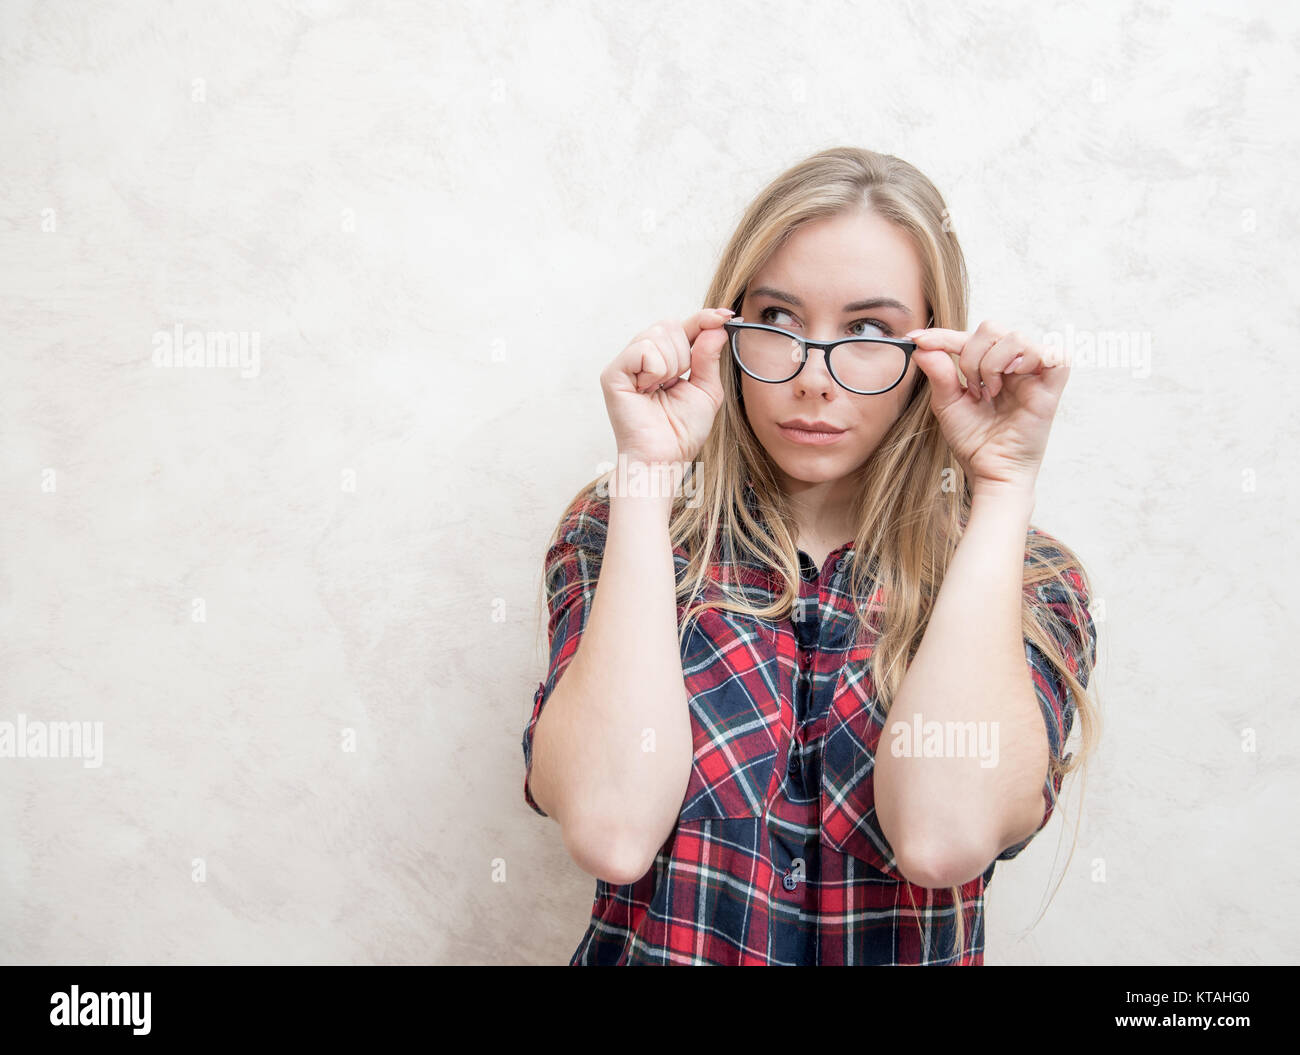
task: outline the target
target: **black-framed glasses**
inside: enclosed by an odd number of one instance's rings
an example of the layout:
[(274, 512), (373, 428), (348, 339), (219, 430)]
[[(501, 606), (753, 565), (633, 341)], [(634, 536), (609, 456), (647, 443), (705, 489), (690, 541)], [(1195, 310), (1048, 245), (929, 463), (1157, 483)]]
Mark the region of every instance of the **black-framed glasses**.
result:
[(906, 375), (916, 343), (910, 340), (884, 337), (850, 337), (827, 342), (805, 339), (789, 331), (765, 324), (744, 322), (741, 317), (724, 322), (735, 362), (750, 378), (767, 383), (783, 383), (796, 377), (807, 362), (809, 347), (823, 348), (828, 371), (837, 384), (854, 394), (881, 394), (895, 388)]

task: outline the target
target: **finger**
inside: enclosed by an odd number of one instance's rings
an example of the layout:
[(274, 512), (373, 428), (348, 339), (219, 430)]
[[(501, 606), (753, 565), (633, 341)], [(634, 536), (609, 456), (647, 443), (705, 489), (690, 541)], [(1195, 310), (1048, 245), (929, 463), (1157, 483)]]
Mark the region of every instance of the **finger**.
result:
[(1038, 374), (1048, 365), (1041, 349), (1031, 344), (1026, 344), (1019, 349), (1016, 354), (1003, 368), (1004, 375), (1019, 374)]
[(667, 370), (665, 354), (653, 337), (647, 336), (636, 341), (629, 349), (631, 361), (630, 373), (637, 391), (643, 393), (653, 390), (665, 377)]
[(950, 353), (940, 349), (917, 349), (912, 354), (912, 359), (926, 376), (932, 389), (932, 407), (937, 410), (947, 407), (964, 395), (954, 360)]
[(1057, 365), (1045, 366), (1042, 371), (1042, 379), (1047, 389), (1059, 400), (1070, 374), (1070, 369), (1063, 359)]
[(730, 309), (702, 309), (682, 321), (682, 328), (689, 345), (693, 346), (700, 333), (706, 329), (719, 329), (734, 313), (722, 314)]
[(1059, 398), (1069, 377), (1069, 367), (1059, 355), (1049, 353), (1034, 344), (1028, 344), (1023, 351), (1004, 368), (1004, 376), (1008, 381), (1019, 375), (1035, 375), (1039, 377), (1048, 391)]
[(1041, 377), (1048, 391), (1059, 398), (1069, 377), (1069, 367), (1060, 357), (1048, 354), (1041, 348), (1033, 344), (1029, 345), (1004, 367), (1004, 376), (1008, 381), (1018, 375), (1036, 375)]
[(724, 394), (720, 377), (720, 363), (722, 351), (728, 345), (729, 335), (726, 330), (719, 328), (703, 328), (693, 343), (691, 350), (690, 371), (690, 382), (707, 393), (716, 407), (721, 407), (724, 398)]
[(672, 329), (666, 327), (662, 330), (656, 330), (654, 336), (655, 344), (658, 350), (660, 360), (663, 364), (658, 376), (650, 387), (652, 391), (659, 390), (678, 378), (682, 371), (678, 367), (679, 353), (672, 335)]
[[(958, 364), (967, 387), (962, 392), (977, 402), (978, 379), (975, 375), (975, 365), (970, 363), (966, 353), (969, 348), (981, 352), (992, 341), (986, 328), (972, 332), (936, 327), (907, 332), (907, 336), (915, 341), (920, 349), (931, 350), (941, 350), (958, 357)], [(978, 339), (979, 345), (973, 344)]]
[(1026, 373), (1037, 374), (1043, 381), (1043, 386), (1059, 399), (1066, 382), (1070, 380), (1070, 367), (1061, 355), (1048, 355), (1038, 348), (1032, 348), (1031, 352), (1026, 352), (1027, 368), (1023, 361), (1017, 368), (1017, 373)]
[(666, 337), (671, 343), (673, 354), (672, 362), (675, 368), (674, 377), (679, 377), (689, 369), (690, 363), (690, 344), (681, 325), (675, 320), (669, 320), (662, 324)]
[(653, 341), (647, 336), (639, 335), (632, 339), (620, 354), (614, 365), (619, 377), (624, 378), (633, 390), (640, 391), (638, 380), (643, 371), (645, 357), (654, 350)]
[(1000, 392), (1004, 383), (1004, 370), (1012, 360), (1019, 358), (1029, 347), (1029, 343), (1022, 333), (1013, 331), (995, 341), (982, 358), (979, 368), (979, 378), (990, 398), (995, 398)]
[(990, 348), (1008, 331), (1004, 328), (986, 320), (981, 323), (962, 350), (959, 359), (959, 366), (967, 381), (969, 394), (978, 403), (982, 398), (980, 364)]
[(905, 336), (927, 349), (941, 349), (954, 354), (959, 354), (965, 344), (970, 338), (971, 334), (965, 331), (934, 327), (909, 331)]

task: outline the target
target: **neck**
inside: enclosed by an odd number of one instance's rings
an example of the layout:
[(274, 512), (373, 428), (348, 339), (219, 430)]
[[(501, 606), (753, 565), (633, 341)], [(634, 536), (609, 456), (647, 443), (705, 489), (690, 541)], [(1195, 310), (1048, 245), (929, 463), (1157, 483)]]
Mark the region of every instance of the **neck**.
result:
[(808, 483), (787, 479), (786, 488), (799, 534), (810, 542), (829, 544), (832, 548), (852, 539), (857, 527), (852, 520), (852, 493), (848, 479), (817, 483)]

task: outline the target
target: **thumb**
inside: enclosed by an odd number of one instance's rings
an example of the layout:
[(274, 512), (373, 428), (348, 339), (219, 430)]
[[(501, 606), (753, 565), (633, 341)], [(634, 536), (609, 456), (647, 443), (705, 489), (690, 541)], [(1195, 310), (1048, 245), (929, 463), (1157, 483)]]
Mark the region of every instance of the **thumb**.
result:
[(927, 377), (933, 391), (934, 404), (943, 408), (958, 398), (964, 396), (965, 392), (961, 384), (957, 368), (951, 355), (944, 349), (927, 349), (916, 348), (911, 355), (913, 360)]
[(729, 344), (729, 334), (721, 328), (709, 328), (701, 331), (691, 348), (691, 361), (689, 381), (706, 392), (717, 406), (721, 406), (724, 396), (720, 376), (720, 362), (722, 350)]

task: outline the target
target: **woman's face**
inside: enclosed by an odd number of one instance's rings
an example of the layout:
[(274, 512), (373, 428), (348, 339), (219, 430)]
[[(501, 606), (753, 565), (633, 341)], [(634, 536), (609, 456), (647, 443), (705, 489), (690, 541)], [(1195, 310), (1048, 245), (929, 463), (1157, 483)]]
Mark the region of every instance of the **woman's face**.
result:
[[(796, 230), (748, 283), (739, 314), (745, 321), (776, 326), (801, 336), (827, 341), (852, 336), (883, 336), (902, 339), (907, 331), (925, 326), (929, 316), (923, 299), (921, 265), (906, 235), (874, 212), (861, 210), (808, 223)], [(787, 478), (786, 485), (829, 483), (849, 475), (869, 458), (902, 410), (918, 378), (919, 367), (910, 362), (904, 379), (887, 393), (872, 395), (855, 394), (837, 384), (826, 368), (824, 350), (813, 347), (802, 370), (793, 379), (779, 384), (763, 383), (740, 372), (744, 409), (756, 436)], [(781, 426), (794, 418), (844, 429), (832, 442), (810, 444)]]

